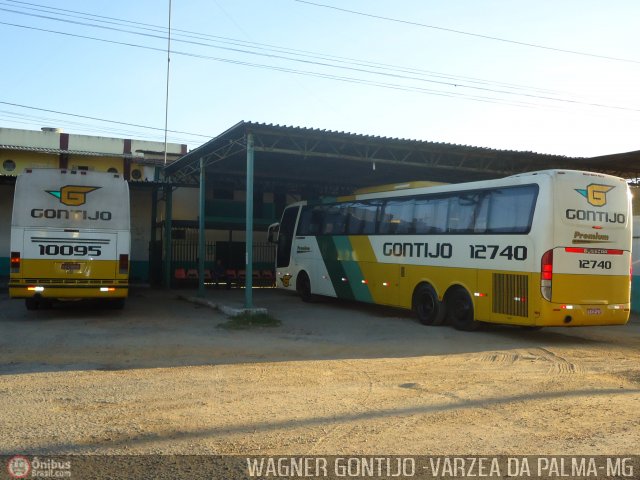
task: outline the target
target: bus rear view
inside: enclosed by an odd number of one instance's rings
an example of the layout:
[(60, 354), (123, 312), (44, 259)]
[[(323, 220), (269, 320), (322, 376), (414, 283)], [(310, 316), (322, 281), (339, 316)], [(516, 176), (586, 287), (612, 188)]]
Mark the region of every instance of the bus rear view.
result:
[(565, 171), (556, 173), (553, 196), (554, 203), (553, 246), (543, 253), (541, 260), (541, 290), (543, 301), (540, 324), (547, 326), (559, 325), (568, 326), (625, 324), (628, 320), (630, 312), (631, 225), (632, 219), (630, 190), (623, 179), (594, 173)]
[(35, 309), (50, 306), (53, 300), (70, 300), (95, 298), (108, 300), (110, 306), (121, 309), (128, 294), (130, 239), (130, 217), (128, 184), (120, 175), (111, 173), (49, 169), (28, 169), (16, 179), (12, 220), (9, 294), (13, 298), (25, 298), (27, 309)]

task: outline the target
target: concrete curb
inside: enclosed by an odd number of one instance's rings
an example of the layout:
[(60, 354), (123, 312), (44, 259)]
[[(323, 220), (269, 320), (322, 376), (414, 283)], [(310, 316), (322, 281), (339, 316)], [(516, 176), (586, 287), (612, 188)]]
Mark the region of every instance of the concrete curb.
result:
[(244, 313), (257, 314), (268, 314), (268, 310), (265, 308), (255, 308), (233, 307), (216, 303), (212, 301), (203, 298), (183, 295), (178, 295), (178, 298), (189, 302), (204, 306), (217, 310), (230, 317), (238, 316)]

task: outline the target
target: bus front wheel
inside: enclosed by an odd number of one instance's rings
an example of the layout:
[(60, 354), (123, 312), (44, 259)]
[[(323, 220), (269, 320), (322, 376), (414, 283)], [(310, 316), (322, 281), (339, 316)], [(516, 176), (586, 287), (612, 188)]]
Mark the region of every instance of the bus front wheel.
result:
[(306, 272), (302, 271), (298, 276), (296, 282), (296, 290), (301, 299), (305, 302), (310, 302), (312, 299), (310, 280)]
[(413, 298), (413, 307), (420, 322), (425, 325), (440, 325), (444, 322), (445, 316), (445, 307), (439, 300), (436, 292), (432, 286), (427, 284), (421, 284), (415, 290)]
[(447, 320), (453, 327), (459, 330), (472, 331), (479, 329), (480, 323), (474, 319), (474, 310), (473, 303), (469, 295), (465, 289), (461, 287), (454, 287), (449, 291), (445, 297), (445, 301), (447, 309)]

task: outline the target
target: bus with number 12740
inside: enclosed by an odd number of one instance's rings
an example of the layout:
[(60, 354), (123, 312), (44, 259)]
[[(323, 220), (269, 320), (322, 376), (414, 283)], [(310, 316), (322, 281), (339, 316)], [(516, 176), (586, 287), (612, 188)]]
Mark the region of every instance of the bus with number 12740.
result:
[(276, 274), (278, 287), (296, 292), (306, 301), (317, 295), (342, 298), (414, 310), (422, 323), (429, 325), (448, 323), (461, 330), (474, 330), (483, 322), (534, 327), (626, 324), (630, 313), (630, 281), (632, 228), (631, 195), (625, 179), (596, 173), (565, 170), (549, 170), (516, 175), (500, 179), (449, 185), (421, 186), (420, 182), (361, 190), (350, 196), (313, 202), (298, 202), (285, 208), (280, 223), (270, 227), (270, 238), (277, 243)]

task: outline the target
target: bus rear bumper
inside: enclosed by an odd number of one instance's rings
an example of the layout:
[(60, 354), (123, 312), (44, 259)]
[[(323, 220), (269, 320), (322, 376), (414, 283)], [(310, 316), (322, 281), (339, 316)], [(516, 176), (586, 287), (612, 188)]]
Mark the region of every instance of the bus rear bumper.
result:
[(128, 295), (128, 285), (117, 284), (119, 285), (66, 286), (50, 285), (21, 285), (9, 284), (9, 294), (11, 298), (32, 298), (36, 297), (40, 298), (61, 299), (87, 299), (102, 298), (106, 299), (113, 298), (126, 298)]
[(623, 304), (605, 305), (600, 304), (590, 305), (567, 305), (551, 303), (545, 303), (539, 316), (535, 320), (535, 326), (552, 327), (594, 326), (615, 325), (623, 325), (628, 322), (630, 315), (630, 303)]

